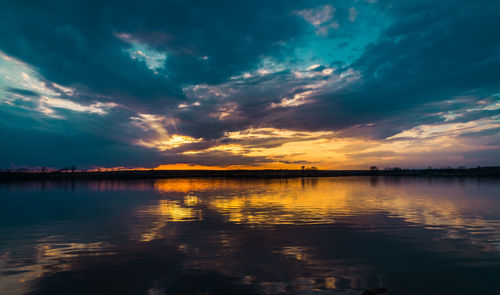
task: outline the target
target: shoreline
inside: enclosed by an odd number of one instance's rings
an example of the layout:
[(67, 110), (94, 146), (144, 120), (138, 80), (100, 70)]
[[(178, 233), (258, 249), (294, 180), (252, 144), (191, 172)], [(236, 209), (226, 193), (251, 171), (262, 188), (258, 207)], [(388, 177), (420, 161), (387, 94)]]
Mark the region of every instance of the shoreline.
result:
[(79, 172), (0, 172), (0, 181), (35, 180), (57, 180), (61, 179), (72, 180), (81, 180), (118, 179), (122, 180), (143, 179), (193, 178), (254, 178), (258, 179), (316, 177), (364, 176), (425, 177), (423, 178), (450, 177), (487, 177), (500, 178), (500, 166), (488, 167), (462, 169), (406, 169), (384, 170), (375, 171), (371, 170), (139, 170), (123, 171)]

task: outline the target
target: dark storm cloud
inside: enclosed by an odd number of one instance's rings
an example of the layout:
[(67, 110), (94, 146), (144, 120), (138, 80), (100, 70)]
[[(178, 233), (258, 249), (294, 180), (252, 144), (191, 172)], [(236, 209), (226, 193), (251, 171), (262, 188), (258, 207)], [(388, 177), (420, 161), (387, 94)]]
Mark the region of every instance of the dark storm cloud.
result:
[[(288, 1), (251, 1), (246, 2), (224, 1), (215, 2), (201, 1), (158, 1), (113, 3), (98, 1), (74, 1), (70, 3), (58, 1), (39, 3), (20, 1), (9, 1), (3, 3), (0, 13), (0, 50), (35, 68), (44, 80), (76, 88), (77, 93), (71, 99), (80, 103), (104, 99), (125, 105), (137, 112), (166, 114), (176, 111), (176, 105), (186, 100), (181, 87), (195, 83), (211, 83), (223, 81), (229, 77), (255, 65), (262, 55), (280, 55), (284, 44), (298, 34), (304, 22), (290, 13), (295, 4)], [(95, 165), (115, 164), (121, 161), (113, 159), (121, 157), (123, 162), (135, 165), (146, 158), (162, 159), (154, 150), (127, 146), (139, 136), (138, 131), (130, 131), (127, 122), (130, 116), (95, 117), (93, 123), (78, 121), (75, 114), (68, 113), (69, 122), (62, 124), (52, 120), (40, 119), (49, 125), (56, 124), (52, 131), (41, 131), (36, 128), (19, 129), (16, 122), (25, 118), (3, 116), (3, 125), (11, 127), (2, 130), (2, 136), (17, 135), (5, 144), (2, 163), (29, 163), (47, 165), (63, 165), (57, 160), (40, 160), (59, 157), (88, 165), (94, 161)], [(130, 50), (136, 50), (135, 46), (143, 46), (150, 50), (164, 53), (166, 58), (162, 66), (152, 71), (145, 60), (131, 59)], [(199, 118), (193, 122), (199, 122), (198, 127), (206, 138), (221, 134), (224, 127), (215, 120)], [(10, 88), (6, 91), (23, 96), (39, 96), (34, 90)], [(33, 140), (40, 146), (31, 152)], [(122, 134), (131, 138), (117, 138), (116, 134)], [(64, 129), (75, 130), (72, 125), (82, 126), (72, 132)], [(100, 155), (114, 155), (105, 160)], [(28, 103), (16, 101), (18, 105)], [(56, 155), (51, 151), (62, 151)]]
[[(276, 53), (283, 46), (279, 44), (293, 38), (300, 30), (300, 19), (289, 14), (294, 5), (288, 1), (253, 1), (249, 2), (221, 1), (216, 3), (204, 1), (149, 1), (138, 3), (133, 1), (116, 3), (80, 1), (64, 2), (52, 1), (42, 4), (27, 3), (22, 1), (4, 3), (0, 16), (2, 20), (0, 46), (7, 54), (18, 58), (34, 66), (48, 79), (62, 85), (78, 85), (98, 94), (114, 95), (116, 99), (138, 101), (142, 104), (165, 107), (179, 102), (183, 97), (181, 86), (185, 84), (220, 82), (243, 69), (253, 66), (262, 55)], [(166, 54), (165, 68), (157, 69), (157, 75), (141, 61), (133, 60), (125, 50), (133, 47), (129, 42), (137, 42)], [(119, 38), (120, 34), (126, 34), (129, 38)]]
[(18, 94), (24, 96), (32, 96), (37, 97), (40, 95), (35, 91), (24, 89), (9, 87), (8, 88), (7, 86), (6, 91), (14, 94)]
[[(226, 126), (221, 122), (216, 123), (224, 126), (223, 130), (259, 125), (304, 130), (342, 130), (344, 134), (362, 134), (381, 138), (385, 138), (409, 128), (422, 124), (444, 122), (443, 112), (451, 111), (459, 107), (460, 102), (448, 103), (465, 94), (471, 97), (464, 103), (464, 109), (500, 91), (500, 37), (491, 33), (489, 28), (500, 27), (500, 21), (496, 16), (500, 9), (500, 4), (485, 0), (483, 5), (468, 1), (446, 1), (436, 5), (434, 1), (421, 2), (417, 5), (406, 1), (389, 4), (381, 3), (375, 9), (381, 9), (390, 16), (390, 24), (376, 41), (367, 46), (363, 55), (351, 65), (331, 61), (339, 74), (351, 68), (360, 73), (360, 82), (339, 89), (318, 91), (311, 98), (314, 102), (295, 107), (273, 109), (268, 107), (271, 102), (277, 102), (289, 89), (296, 89), (286, 95), (304, 92), (312, 79), (290, 79), (290, 73), (286, 71), (263, 77), (252, 86), (248, 83), (230, 85), (237, 91), (229, 98), (238, 103), (241, 116), (237, 123)], [(500, 113), (498, 109), (468, 113), (461, 117), (463, 121), (491, 117)], [(354, 132), (351, 127), (374, 122), (375, 127)], [(323, 64), (312, 71), (324, 70)], [(304, 88), (297, 87), (301, 82)]]
[[(486, 1), (480, 3), (467, 1), (445, 1), (438, 4), (432, 1), (414, 3), (409, 1), (399, 1), (391, 4), (382, 3), (378, 6), (391, 16), (387, 20), (392, 22), (376, 41), (367, 46), (363, 55), (352, 64), (338, 67), (337, 71), (345, 71), (348, 67), (360, 72), (361, 79), (358, 83), (333, 91), (320, 91), (312, 97), (316, 102), (293, 108), (266, 110), (273, 113), (258, 112), (252, 115), (262, 118), (261, 124), (284, 128), (291, 128), (305, 130), (339, 130), (360, 124), (375, 123), (383, 128), (372, 128), (373, 136), (383, 138), (420, 124), (445, 120), (441, 117), (435, 113), (452, 110), (453, 106), (434, 103), (442, 101), (448, 101), (462, 95), (472, 96), (466, 104), (476, 103), (500, 91), (500, 36), (491, 32), (491, 28), (500, 27), (498, 15), (500, 4)], [(487, 112), (476, 113), (476, 119), (481, 114), (488, 117), (499, 113), (498, 109)], [(399, 123), (386, 126), (383, 121), (397, 121)], [(422, 108), (435, 108), (430, 112), (422, 112)], [(286, 87), (290, 88), (291, 84), (285, 83)]]
[(120, 166), (124, 163), (132, 166), (151, 165), (158, 164), (157, 159), (162, 156), (159, 152), (148, 150), (147, 152), (144, 148), (122, 143), (125, 137), (121, 128), (112, 121), (118, 118), (113, 116), (107, 118), (96, 115), (88, 117), (82, 114), (68, 113), (73, 116), (70, 123), (59, 119), (49, 119), (38, 116), (28, 116), (21, 114), (1, 112), (3, 122), (0, 126), (0, 136), (2, 140), (0, 158), (3, 168), (11, 168), (27, 164), (34, 166), (44, 166), (58, 168), (75, 165), (80, 168), (88, 168), (94, 166)]
[[(367, 46), (364, 53), (352, 66), (361, 72), (363, 82), (355, 87), (318, 97), (318, 103), (305, 106), (276, 123), (282, 126), (291, 124), (295, 126), (308, 129), (329, 128), (343, 128), (354, 124), (375, 122), (404, 113), (410, 115), (404, 125), (393, 126), (393, 133), (420, 124), (412, 110), (428, 103), (450, 99), (465, 94), (476, 96), (477, 101), (500, 91), (500, 35), (491, 33), (492, 28), (500, 27), (500, 3), (496, 1), (441, 1), (437, 3), (433, 1), (397, 1), (388, 5), (384, 3), (379, 3), (390, 8), (386, 10), (392, 17), (392, 23), (375, 42)], [(300, 111), (302, 120), (296, 120)]]
[[(249, 157), (216, 151), (182, 155), (188, 150), (201, 151), (220, 144), (237, 144), (245, 148), (274, 148), (289, 142), (305, 140), (299, 135), (292, 139), (275, 136), (260, 139), (237, 140), (224, 137), (227, 132), (266, 127), (306, 131), (336, 131), (337, 136), (385, 139), (400, 132), (422, 124), (455, 123), (494, 118), (500, 113), (499, 109), (491, 106), (498, 102), (500, 90), (500, 36), (494, 29), (500, 26), (500, 3), (496, 1), (382, 1), (346, 2), (320, 1), (260, 1), (124, 1), (117, 3), (105, 1), (50, 1), (35, 3), (28, 1), (4, 1), (0, 14), (0, 51), (27, 64), (37, 75), (43, 89), (30, 87), (33, 73), (13, 84), (0, 84), (8, 103), (0, 106), (0, 136), (7, 139), (0, 160), (0, 165), (70, 165), (69, 161), (85, 166), (153, 166), (169, 163), (188, 163), (208, 165), (248, 165), (271, 162), (269, 157)], [(158, 136), (158, 128), (141, 129), (132, 123), (143, 114), (150, 114), (162, 119), (153, 124), (162, 125), (160, 132), (186, 135), (201, 141), (164, 151), (137, 145), (138, 140)], [(364, 31), (376, 26), (377, 35), (367, 38)], [(65, 101), (46, 101), (49, 91), (55, 94), (47, 99), (60, 99)], [(497, 137), (499, 133), (486, 130), (482, 131)], [(351, 54), (349, 47), (354, 46), (358, 54)], [(61, 105), (70, 102), (77, 105)]]
[[(286, 91), (282, 86), (292, 87), (294, 83), (289, 81), (289, 77), (290, 73), (288, 72), (271, 74), (264, 77), (255, 77), (247, 79), (239, 79), (236, 81), (231, 81), (202, 89), (193, 94), (188, 96), (190, 100), (198, 99), (202, 104), (198, 107), (192, 107), (188, 109), (179, 111), (177, 115), (181, 119), (183, 123), (180, 127), (183, 131), (196, 137), (217, 138), (221, 137), (225, 131), (230, 131), (241, 130), (253, 125), (259, 125), (263, 118), (269, 115), (272, 110), (269, 109), (271, 102), (279, 98), (281, 93)], [(225, 108), (231, 108), (231, 103), (234, 103), (235, 108), (228, 117), (223, 120), (218, 119), (217, 114), (221, 112)], [(212, 94), (214, 91), (222, 93), (222, 97)]]

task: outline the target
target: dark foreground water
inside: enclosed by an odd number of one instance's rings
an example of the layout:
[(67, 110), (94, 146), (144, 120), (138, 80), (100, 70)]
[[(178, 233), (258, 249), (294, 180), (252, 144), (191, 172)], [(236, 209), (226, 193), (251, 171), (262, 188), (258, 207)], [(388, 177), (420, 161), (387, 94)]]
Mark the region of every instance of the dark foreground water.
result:
[(26, 182), (0, 184), (0, 294), (132, 294), (155, 295), (188, 294), (361, 294), (365, 289), (388, 288), (387, 294), (500, 294), (500, 181), (489, 179), (432, 179), (351, 177), (314, 179), (262, 180), (188, 179), (130, 181)]

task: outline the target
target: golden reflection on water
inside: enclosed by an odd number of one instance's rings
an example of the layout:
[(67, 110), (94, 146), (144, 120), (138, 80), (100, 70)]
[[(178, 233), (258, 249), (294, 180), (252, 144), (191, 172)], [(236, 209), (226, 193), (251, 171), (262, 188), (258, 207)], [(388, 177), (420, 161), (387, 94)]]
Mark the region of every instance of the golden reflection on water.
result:
[(94, 242), (92, 243), (47, 243), (39, 245), (39, 258), (49, 259), (54, 258), (70, 258), (75, 257), (84, 253), (87, 255), (98, 255), (109, 254), (113, 252), (104, 252), (102, 251), (112, 246), (107, 243), (103, 242)]
[(167, 221), (177, 222), (184, 221), (192, 221), (201, 219), (201, 211), (188, 207), (184, 207), (179, 201), (165, 200), (160, 200), (157, 205), (153, 205), (149, 206), (145, 209), (140, 211), (141, 215), (159, 216), (163, 217)]
[[(177, 192), (191, 193), (186, 195), (184, 203), (162, 201), (147, 210), (151, 213), (170, 216), (172, 221), (190, 221), (196, 214), (194, 209), (189, 208), (203, 203), (226, 216), (229, 222), (253, 224), (284, 224), (302, 222), (322, 223), (334, 221), (339, 217), (378, 212), (386, 212), (393, 217), (398, 217), (410, 222), (433, 226), (447, 225), (460, 227), (481, 226), (487, 224), (478, 216), (466, 214), (468, 210), (487, 205), (470, 199), (457, 187), (447, 187), (445, 193), (439, 186), (429, 190), (417, 183), (410, 183), (403, 186), (391, 185), (372, 186), (367, 182), (344, 179), (297, 179), (277, 181), (250, 181), (194, 179), (177, 179), (175, 180), (161, 180), (155, 183), (155, 188), (166, 196), (170, 193)], [(192, 194), (204, 191), (203, 199)]]
[(346, 215), (352, 213), (352, 208), (348, 205), (347, 192), (345, 187), (340, 187), (329, 194), (321, 190), (301, 191), (287, 189), (283, 190), (275, 186), (273, 191), (265, 193), (254, 193), (237, 196), (216, 196), (210, 199), (209, 203), (209, 207), (218, 211), (226, 216), (228, 222), (265, 225), (292, 224), (300, 222), (319, 223), (332, 222), (334, 218), (342, 215)]
[[(486, 232), (500, 232), (500, 222), (483, 219), (478, 212), (488, 211), (491, 199), (474, 199), (469, 192), (465, 192), (460, 184), (442, 184), (434, 185), (416, 180), (400, 183), (383, 179), (349, 178), (310, 178), (306, 179), (268, 180), (190, 179), (158, 180), (153, 187), (166, 198), (139, 211), (141, 215), (158, 216), (154, 228), (144, 236), (157, 236), (160, 228), (165, 227), (167, 222), (177, 222), (201, 220), (208, 209), (221, 214), (226, 222), (255, 226), (272, 226), (288, 224), (325, 224), (346, 221), (361, 226), (371, 227), (369, 215), (381, 213), (393, 218), (401, 219), (406, 222), (431, 228), (439, 228), (446, 229), (450, 238), (455, 238), (460, 236), (456, 229), (467, 229), (467, 235), (480, 234)], [(183, 199), (167, 200), (178, 193), (186, 194)], [(498, 243), (490, 243), (488, 247), (498, 248)], [(384, 230), (382, 225), (378, 230)]]
[(281, 252), (283, 255), (295, 258), (297, 260), (303, 261), (308, 259), (307, 249), (305, 247), (291, 246), (286, 246), (288, 247), (284, 247)]
[(199, 203), (197, 197), (193, 195), (187, 195), (184, 200), (184, 205), (180, 201), (164, 200), (159, 200), (157, 204), (147, 206), (146, 208), (139, 211), (139, 216), (144, 216), (157, 217), (153, 227), (140, 234), (140, 240), (145, 242), (160, 238), (164, 228), (168, 222), (177, 222), (201, 220), (202, 219), (201, 210), (191, 208)]
[(241, 182), (236, 180), (234, 181), (226, 179), (191, 179), (164, 179), (158, 180), (154, 182), (154, 186), (155, 190), (162, 194), (170, 194), (173, 192), (179, 192), (183, 193), (196, 192), (212, 191), (220, 189), (227, 191), (232, 190), (239, 190), (252, 187), (252, 182), (245, 181)]
[[(118, 190), (131, 191), (138, 194), (138, 202), (127, 208), (126, 224), (122, 228), (125, 236), (142, 245), (151, 246), (155, 240), (164, 239), (175, 246), (180, 252), (190, 257), (184, 264), (185, 268), (213, 269), (231, 276), (241, 270), (240, 252), (248, 247), (246, 243), (258, 243), (245, 236), (255, 228), (257, 233), (262, 228), (266, 234), (262, 236), (272, 241), (282, 241), (269, 238), (281, 226), (342, 224), (363, 231), (386, 232), (399, 235), (415, 226), (424, 230), (439, 229), (441, 234), (436, 238), (431, 234), (426, 238), (424, 247), (428, 250), (436, 239), (462, 239), (486, 252), (500, 252), (500, 222), (497, 217), (500, 207), (493, 195), (498, 192), (473, 183), (447, 182), (443, 180), (429, 181), (409, 179), (399, 181), (394, 179), (354, 177), (340, 178), (265, 180), (196, 179), (180, 179), (128, 182), (100, 182), (87, 186), (98, 191)], [(15, 264), (16, 256), (9, 252), (0, 254), (0, 269), (21, 271), (8, 276), (0, 277), (0, 288), (24, 288), (23, 283), (31, 281), (42, 276), (45, 272), (70, 270), (72, 266), (66, 262), (83, 255), (88, 256), (112, 254), (114, 250), (113, 239), (108, 242), (69, 241), (63, 237), (49, 237), (37, 241), (32, 264)], [(298, 265), (297, 276), (290, 284), (297, 291), (312, 291), (322, 289), (336, 289), (342, 284), (341, 275), (351, 277), (350, 287), (361, 287), (364, 283), (357, 279), (364, 270), (335, 268), (335, 264), (318, 258), (314, 243), (300, 241), (301, 236), (293, 236), (291, 240), (269, 245), (263, 242), (269, 251)], [(282, 282), (256, 279), (254, 272), (240, 274), (244, 284), (258, 284), (265, 294), (284, 293), (289, 286)], [(316, 271), (316, 278), (307, 278), (307, 272), (299, 272), (303, 266)], [(203, 227), (195, 224), (183, 232), (182, 226), (191, 226), (190, 222), (209, 222), (209, 226)], [(258, 267), (279, 268), (264, 261), (254, 261)], [(195, 236), (193, 240), (178, 238), (185, 233)], [(418, 243), (421, 238), (417, 237), (414, 243)], [(18, 289), (20, 295), (26, 290)], [(449, 245), (442, 248), (449, 251)], [(252, 230), (242, 230), (242, 226)], [(234, 224), (226, 228), (227, 223)]]

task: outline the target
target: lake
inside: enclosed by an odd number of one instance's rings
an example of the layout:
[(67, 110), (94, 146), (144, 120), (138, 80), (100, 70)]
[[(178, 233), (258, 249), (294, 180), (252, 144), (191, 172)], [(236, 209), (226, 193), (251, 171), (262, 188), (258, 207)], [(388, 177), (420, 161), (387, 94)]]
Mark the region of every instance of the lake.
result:
[(500, 294), (500, 183), (499, 179), (372, 177), (337, 177), (260, 180), (236, 179), (178, 179), (111, 181), (52, 181), (0, 183), (0, 294), (133, 294), (156, 295), (185, 294), (362, 294), (365, 289), (387, 288), (389, 294)]

